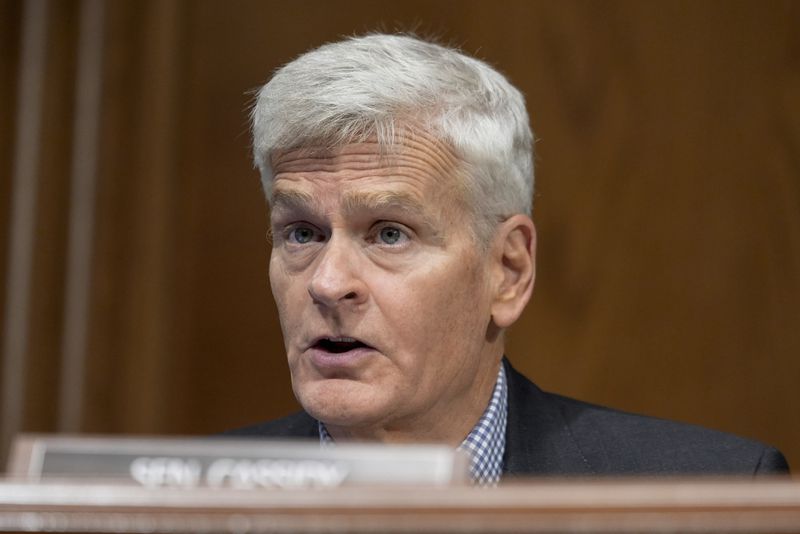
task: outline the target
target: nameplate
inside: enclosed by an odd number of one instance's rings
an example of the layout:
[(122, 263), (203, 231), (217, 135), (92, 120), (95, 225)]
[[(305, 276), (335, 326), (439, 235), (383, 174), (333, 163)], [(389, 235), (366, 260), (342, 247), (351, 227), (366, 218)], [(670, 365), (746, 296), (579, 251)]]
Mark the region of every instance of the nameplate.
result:
[(56, 479), (106, 479), (153, 487), (222, 487), (240, 489), (273, 488), (318, 488), (365, 484), (420, 485), (437, 485), (460, 484), (468, 480), (468, 457), (463, 453), (442, 445), (406, 445), (340, 444), (322, 447), (318, 442), (216, 438), (163, 438), (95, 437), (23, 435), (15, 439), (8, 467), (8, 476), (35, 480)]

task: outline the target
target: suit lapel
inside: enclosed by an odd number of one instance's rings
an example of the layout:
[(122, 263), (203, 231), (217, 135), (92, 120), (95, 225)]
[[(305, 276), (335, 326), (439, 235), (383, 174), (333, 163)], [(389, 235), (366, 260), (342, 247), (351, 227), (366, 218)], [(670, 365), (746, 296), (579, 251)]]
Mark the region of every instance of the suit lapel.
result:
[(513, 368), (505, 357), (503, 362), (505, 366), (508, 382), (508, 415), (506, 435), (506, 448), (504, 458), (504, 476), (567, 475), (588, 475), (594, 472), (573, 437), (569, 426), (555, 402), (545, 393)]

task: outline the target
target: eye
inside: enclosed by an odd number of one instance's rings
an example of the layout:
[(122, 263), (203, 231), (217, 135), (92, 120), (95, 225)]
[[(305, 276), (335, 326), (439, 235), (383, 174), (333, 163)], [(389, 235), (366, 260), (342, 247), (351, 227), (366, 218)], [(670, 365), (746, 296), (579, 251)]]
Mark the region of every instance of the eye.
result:
[(381, 241), (387, 244), (396, 244), (403, 236), (402, 232), (398, 228), (392, 227), (385, 227), (380, 230), (379, 234)]
[(408, 233), (402, 228), (396, 225), (390, 225), (386, 224), (377, 228), (373, 238), (378, 245), (398, 246), (403, 245), (409, 238)]
[(321, 241), (323, 237), (321, 233), (315, 228), (311, 226), (301, 225), (289, 227), (285, 234), (288, 242), (295, 244), (305, 244), (316, 241)]

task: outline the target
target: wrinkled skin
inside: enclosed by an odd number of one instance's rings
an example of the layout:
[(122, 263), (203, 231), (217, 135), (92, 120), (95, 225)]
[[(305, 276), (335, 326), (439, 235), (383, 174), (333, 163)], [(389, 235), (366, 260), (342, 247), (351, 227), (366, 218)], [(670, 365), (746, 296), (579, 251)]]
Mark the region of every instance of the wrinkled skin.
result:
[[(485, 409), (494, 385), (503, 348), (501, 328), (493, 318), (494, 311), (506, 323), (500, 307), (513, 277), (502, 260), (509, 234), (500, 232), (487, 251), (476, 243), (471, 227), (473, 219), (457, 183), (457, 160), (447, 147), (425, 136), (405, 137), (396, 151), (381, 155), (376, 143), (353, 144), (332, 152), (297, 150), (273, 155), (272, 221), (273, 247), (270, 263), (270, 281), (279, 312), (295, 395), (304, 408), (314, 417), (325, 422), (334, 438), (397, 442), (426, 441), (459, 444)], [(531, 236), (527, 236), (527, 256), (532, 258)]]

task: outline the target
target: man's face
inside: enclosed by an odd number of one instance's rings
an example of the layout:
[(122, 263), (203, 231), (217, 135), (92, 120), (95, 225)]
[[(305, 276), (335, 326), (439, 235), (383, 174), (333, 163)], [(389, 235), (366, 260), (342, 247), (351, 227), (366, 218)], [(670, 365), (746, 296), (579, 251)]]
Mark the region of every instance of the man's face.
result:
[(273, 156), (274, 179), (271, 221), (274, 242), (270, 264), (270, 278), (281, 321), (295, 395), (309, 414), (325, 422), (335, 436), (399, 441), (423, 438), (442, 440), (441, 427), (471, 428), (485, 407), (495, 379), (501, 350), (487, 342), (491, 300), (486, 256), (472, 238), (472, 215), (466, 208), (456, 180), (456, 159), (448, 148), (424, 136), (405, 138), (398, 150), (383, 156), (375, 143), (354, 144), (326, 154), (292, 151)]

